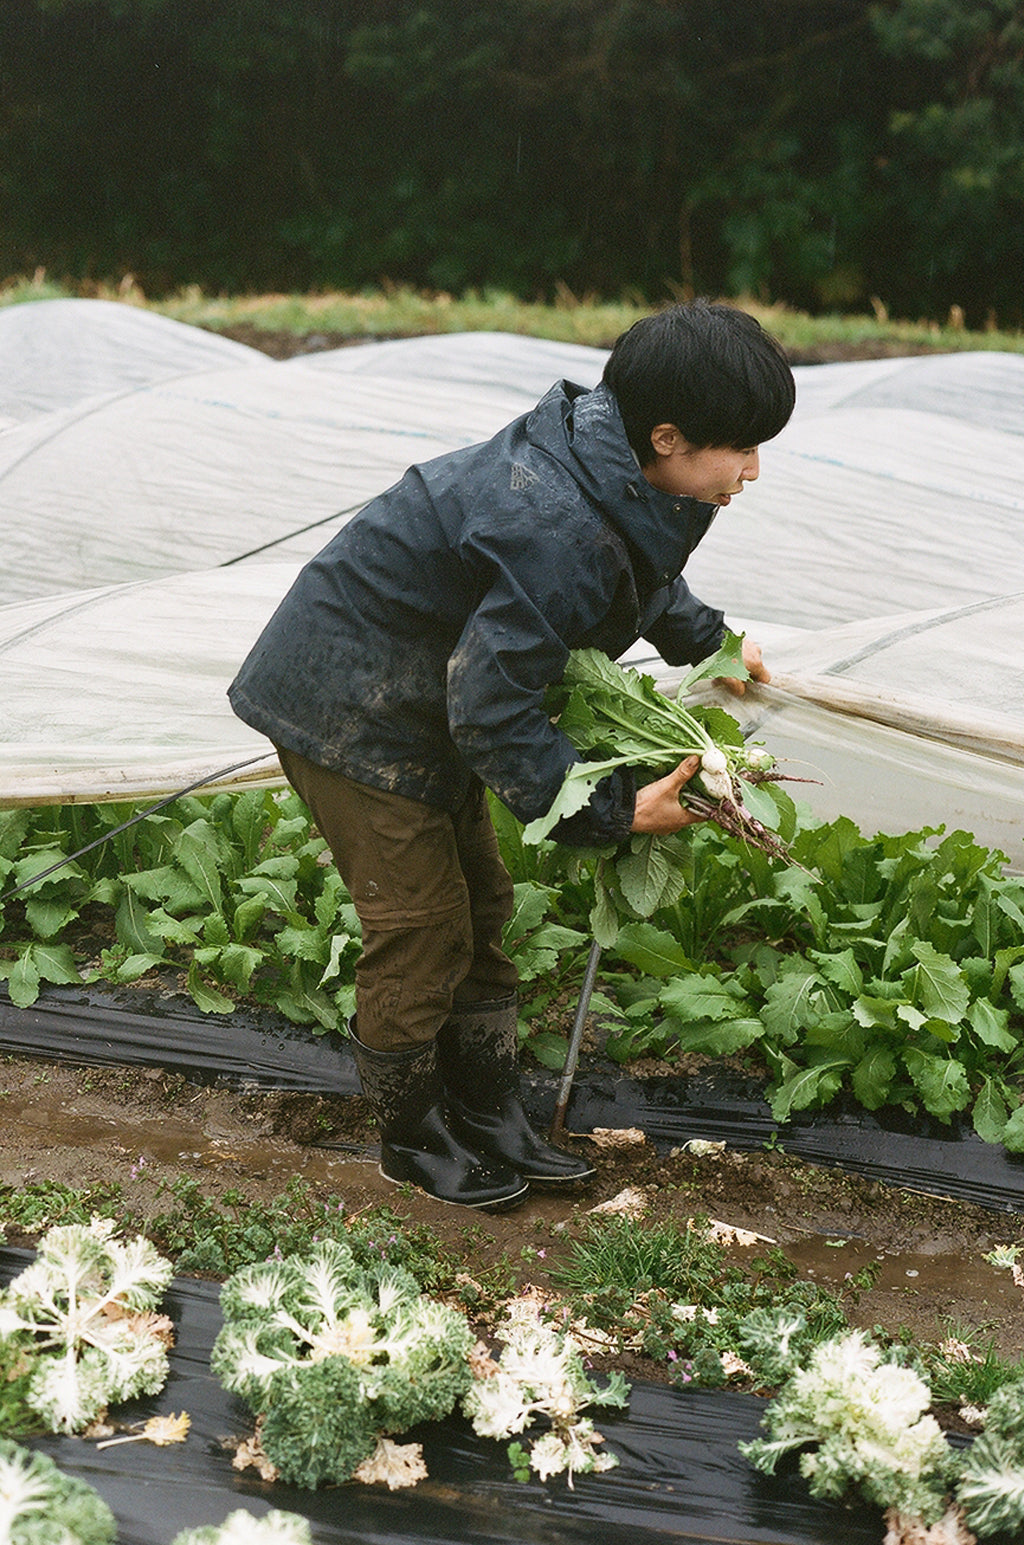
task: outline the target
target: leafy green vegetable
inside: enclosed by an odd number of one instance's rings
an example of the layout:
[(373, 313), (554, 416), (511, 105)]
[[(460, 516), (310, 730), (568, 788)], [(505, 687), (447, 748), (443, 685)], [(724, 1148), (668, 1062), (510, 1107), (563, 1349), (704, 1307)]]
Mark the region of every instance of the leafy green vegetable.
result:
[[(549, 705), (561, 729), (585, 759), (570, 766), (562, 786), (547, 814), (526, 826), (524, 841), (539, 842), (562, 820), (584, 807), (600, 780), (627, 764), (662, 776), (694, 753), (701, 758), (701, 769), (681, 793), (684, 803), (731, 833), (782, 859), (786, 856), (783, 844), (747, 806), (758, 799), (753, 786), (774, 776), (771, 759), (761, 748), (746, 748), (737, 722), (719, 707), (685, 707), (682, 700), (695, 681), (715, 676), (747, 676), (738, 635), (728, 633), (720, 650), (687, 674), (674, 700), (658, 690), (652, 677), (615, 663), (599, 649), (572, 651), (561, 683), (549, 693)], [(763, 816), (773, 816), (775, 807), (768, 801), (758, 803)]]
[[(707, 821), (667, 839), (635, 835), (614, 854), (522, 841), (522, 827), (493, 801), (503, 856), (516, 881), (515, 910), (505, 941), (522, 979), (520, 1031), (537, 1060), (556, 1070), (565, 1063), (565, 1008), (579, 992), (591, 937), (602, 949), (597, 994), (612, 1058), (745, 1055), (769, 1076), (768, 1092), (777, 1121), (845, 1096), (874, 1111), (894, 1105), (971, 1125), (984, 1139), (1024, 1153), (1024, 878), (1005, 872), (1007, 858), (963, 833), (931, 829), (868, 837), (850, 819), (816, 822), (771, 781), (748, 786), (773, 800), (779, 837), (795, 862), (784, 863)], [(131, 981), (154, 965), (186, 985), (205, 1011), (225, 1011), (239, 1000), (272, 1007), (317, 1032), (342, 1028), (352, 1009), (360, 930), (353, 906), (297, 796), (251, 792), (180, 801), (40, 884), (40, 908), (19, 897), (0, 907), (0, 971), (15, 1002), (27, 1006), (50, 980)], [(43, 867), (122, 821), (123, 806), (0, 811), (0, 886)], [(209, 835), (221, 878), (202, 893), (175, 851), (181, 834)], [(719, 1008), (701, 1016), (691, 1007), (713, 996)], [(58, 934), (33, 933), (67, 917)]]
[(769, 1099), (775, 1119), (785, 1121), (793, 1111), (823, 1106), (845, 1090), (871, 1111), (895, 1104), (927, 1111), (947, 1123), (967, 1114), (979, 1136), (1021, 1152), (1024, 1139), (1019, 1077), (1024, 1059), (1024, 1013), (1016, 979), (1019, 926), (1013, 918), (1024, 902), (1024, 879), (1002, 873), (1003, 855), (979, 847), (962, 831), (947, 835), (928, 829), (896, 836), (864, 837), (842, 817), (834, 823), (802, 824), (791, 837), (791, 851), (803, 868), (728, 864), (718, 858), (721, 838), (701, 828), (686, 840), (688, 889), (676, 904), (662, 905), (647, 919), (624, 924), (607, 942), (606, 972), (613, 973), (616, 958), (627, 964), (625, 1017), (608, 1042), (608, 1052), (621, 1061), (648, 1054), (670, 1056), (684, 1050), (720, 1057), (745, 1048), (757, 1054), (770, 1071)]
[(172, 1264), (160, 1256), (144, 1235), (123, 1243), (115, 1237), (113, 1220), (96, 1218), (89, 1224), (72, 1224), (52, 1228), (42, 1237), (36, 1259), (0, 1293), (0, 1337), (18, 1347), (32, 1368), (24, 1395), (28, 1405), (53, 1432), (79, 1433), (114, 1403), (162, 1389), (168, 1374), (167, 1348), (172, 1338), (170, 1321), (153, 1313), (172, 1275)]
[[(241, 794), (183, 798), (104, 844), (78, 864), (70, 862), (0, 909), (0, 935), (13, 959), (0, 959), (0, 979), (6, 978), (11, 1001), (24, 1008), (35, 1001), (44, 983), (69, 984), (98, 979), (129, 984), (155, 968), (183, 971), (190, 996), (203, 1013), (230, 1013), (239, 995), (273, 1006), (292, 1020), (322, 1031), (341, 1027), (354, 1009), (353, 971), (361, 934), (351, 899), (335, 871), (320, 861), (326, 845), (312, 828), (308, 813), (295, 794), (248, 791)], [(31, 812), (0, 811), (0, 889), (29, 880), (122, 823), (125, 808), (111, 804)], [(56, 935), (103, 908), (110, 913), (108, 936), (87, 968)]]
[(110, 1509), (91, 1486), (79, 1479), (65, 1475), (50, 1458), (43, 1454), (31, 1452), (6, 1439), (0, 1439), (0, 1529), (6, 1545), (112, 1545), (116, 1534), (116, 1522)]
[(413, 1277), (388, 1262), (362, 1269), (346, 1243), (325, 1240), (307, 1256), (290, 1256), (242, 1268), (222, 1288), (223, 1325), (212, 1350), (211, 1367), (226, 1388), (240, 1395), (261, 1418), (260, 1438), (266, 1455), (285, 1481), (308, 1488), (349, 1479), (376, 1448), (378, 1438), (448, 1414), (471, 1383), (468, 1355), (474, 1340), (466, 1316), (423, 1295)]

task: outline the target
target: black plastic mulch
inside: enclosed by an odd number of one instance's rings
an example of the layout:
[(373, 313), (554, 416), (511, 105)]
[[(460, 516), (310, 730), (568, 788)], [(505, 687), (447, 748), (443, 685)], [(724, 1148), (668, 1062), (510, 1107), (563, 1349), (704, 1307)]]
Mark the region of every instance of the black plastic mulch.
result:
[[(621, 1466), (600, 1476), (521, 1483), (512, 1480), (503, 1445), (480, 1438), (457, 1416), (409, 1435), (422, 1442), (430, 1479), (405, 1492), (351, 1484), (310, 1493), (234, 1471), (225, 1441), (251, 1429), (245, 1410), (212, 1379), (207, 1360), (220, 1323), (218, 1285), (179, 1277), (164, 1300), (178, 1330), (168, 1384), (159, 1397), (118, 1410), (122, 1422), (187, 1411), (193, 1422), (186, 1444), (162, 1448), (139, 1442), (101, 1450), (85, 1439), (48, 1437), (30, 1441), (99, 1490), (118, 1518), (120, 1545), (167, 1545), (179, 1529), (220, 1522), (238, 1506), (259, 1515), (278, 1507), (309, 1518), (316, 1545), (392, 1545), (450, 1541), (478, 1545), (590, 1545), (595, 1539), (649, 1545), (669, 1539), (688, 1545), (879, 1545), (885, 1528), (878, 1512), (813, 1502), (795, 1470), (769, 1480), (745, 1463), (736, 1445), (758, 1433), (764, 1401), (732, 1393), (635, 1384), (627, 1412), (600, 1412), (600, 1427)], [(711, 1071), (696, 1076), (635, 1079), (619, 1068), (581, 1064), (566, 1121), (570, 1130), (637, 1126), (665, 1148), (697, 1136), (749, 1150), (777, 1135), (787, 1150), (806, 1158), (1006, 1211), (1023, 1210), (1024, 1170), (1020, 1160), (982, 1142), (965, 1126), (840, 1110), (800, 1115), (780, 1130), (753, 1081)], [(337, 1035), (318, 1036), (273, 1016), (201, 1016), (182, 1000), (140, 1002), (140, 995), (54, 989), (30, 1009), (17, 1009), (0, 996), (0, 1051), (81, 1065), (163, 1067), (198, 1082), (341, 1095), (356, 1093), (359, 1084), (347, 1043)], [(537, 1072), (526, 1077), (528, 1103), (538, 1122), (551, 1118), (560, 1080)], [(0, 1250), (0, 1279), (5, 1280), (29, 1258), (22, 1252)]]
[[(209, 1352), (220, 1324), (218, 1285), (178, 1277), (162, 1303), (177, 1327), (169, 1380), (159, 1396), (119, 1407), (115, 1415), (121, 1425), (187, 1411), (192, 1423), (185, 1443), (163, 1447), (141, 1442), (102, 1448), (85, 1438), (53, 1436), (25, 1440), (101, 1493), (119, 1521), (118, 1545), (168, 1545), (179, 1529), (221, 1522), (238, 1507), (260, 1516), (276, 1507), (308, 1518), (316, 1545), (423, 1545), (427, 1542), (465, 1542), (469, 1545), (586, 1545), (605, 1540), (660, 1545), (670, 1539), (685, 1545), (880, 1545), (884, 1527), (876, 1510), (851, 1510), (811, 1500), (799, 1475), (769, 1479), (752, 1470), (737, 1450), (738, 1442), (756, 1435), (765, 1403), (752, 1397), (640, 1384), (633, 1386), (628, 1411), (600, 1413), (600, 1428), (620, 1467), (597, 1476), (579, 1476), (570, 1490), (564, 1477), (519, 1483), (512, 1478), (503, 1443), (478, 1438), (461, 1415), (422, 1427), (402, 1441), (421, 1441), (429, 1479), (401, 1492), (353, 1483), (309, 1492), (233, 1470), (230, 1443), (252, 1431), (245, 1408), (221, 1388), (209, 1371)], [(31, 1253), (0, 1250), (0, 1280), (6, 1281), (31, 1259)]]

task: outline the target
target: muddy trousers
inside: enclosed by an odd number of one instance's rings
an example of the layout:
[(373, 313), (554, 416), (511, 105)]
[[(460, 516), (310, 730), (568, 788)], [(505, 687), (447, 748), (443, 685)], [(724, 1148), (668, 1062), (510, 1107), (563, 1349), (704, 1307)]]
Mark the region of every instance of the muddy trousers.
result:
[(591, 1177), (591, 1165), (546, 1143), (529, 1125), (520, 1100), (515, 995), (518, 974), (501, 947), (502, 931), (512, 911), (513, 886), (502, 862), (482, 786), (478, 783), (455, 814), (360, 784), (279, 748), (282, 766), (327, 841), (363, 926), (363, 948), (357, 967), (353, 1051), (362, 1086), (381, 1131), (381, 1171), (391, 1180), (416, 1184), (440, 1200), (494, 1211), (519, 1204), (531, 1184), (562, 1185)]
[(277, 748), (284, 772), (309, 809), (350, 894), (362, 926), (362, 950), (356, 969), (358, 1040), (371, 1049), (390, 1052), (433, 1041), (455, 1006), (507, 999), (517, 987), (517, 970), (502, 949), (502, 932), (513, 908), (513, 884), (502, 862), (482, 785), (477, 783), (455, 814), (354, 781), (283, 748)]

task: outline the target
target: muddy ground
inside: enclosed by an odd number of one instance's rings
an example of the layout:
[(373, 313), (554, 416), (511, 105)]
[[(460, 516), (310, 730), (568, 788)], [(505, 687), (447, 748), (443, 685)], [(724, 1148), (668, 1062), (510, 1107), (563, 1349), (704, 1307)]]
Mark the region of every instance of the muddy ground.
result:
[[(638, 1133), (569, 1137), (570, 1146), (595, 1158), (599, 1175), (588, 1188), (569, 1196), (535, 1192), (514, 1212), (494, 1216), (438, 1203), (409, 1188), (397, 1188), (378, 1174), (376, 1130), (361, 1097), (254, 1092), (192, 1084), (180, 1075), (155, 1068), (88, 1068), (6, 1057), (0, 1069), (0, 1185), (15, 1189), (46, 1180), (77, 1188), (118, 1182), (127, 1215), (147, 1217), (169, 1209), (174, 1182), (194, 1179), (212, 1200), (233, 1188), (257, 1202), (281, 1196), (292, 1177), (301, 1176), (317, 1198), (336, 1198), (348, 1214), (385, 1204), (411, 1223), (427, 1223), (475, 1276), (502, 1263), (518, 1283), (547, 1287), (549, 1271), (590, 1209), (639, 1197), (646, 1221), (703, 1215), (777, 1242), (801, 1272), (834, 1286), (873, 1261), (880, 1267), (879, 1281), (848, 1308), (854, 1324), (906, 1329), (918, 1340), (941, 1341), (953, 1331), (983, 1328), (1003, 1357), (1018, 1358), (1024, 1349), (1024, 1296), (1009, 1274), (983, 1261), (983, 1253), (1024, 1238), (1022, 1217), (910, 1191), (801, 1161), (777, 1147), (703, 1155), (658, 1150)], [(657, 1380), (666, 1370), (630, 1359), (629, 1375)], [(32, 1236), (7, 1223), (8, 1244), (31, 1244)]]

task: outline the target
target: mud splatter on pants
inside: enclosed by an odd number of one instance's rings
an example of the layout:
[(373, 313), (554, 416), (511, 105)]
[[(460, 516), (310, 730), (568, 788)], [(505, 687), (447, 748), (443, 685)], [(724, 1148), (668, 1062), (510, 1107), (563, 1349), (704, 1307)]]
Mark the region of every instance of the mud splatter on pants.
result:
[(501, 859), (482, 784), (476, 782), (456, 814), (357, 782), (278, 746), (283, 771), (309, 809), (349, 891), (362, 926), (362, 950), (355, 972), (359, 1040), (374, 1049), (391, 1051), (432, 1040), (456, 1003), (478, 1003), (506, 998), (517, 986), (517, 971), (502, 948), (502, 933), (513, 907), (513, 885)]

